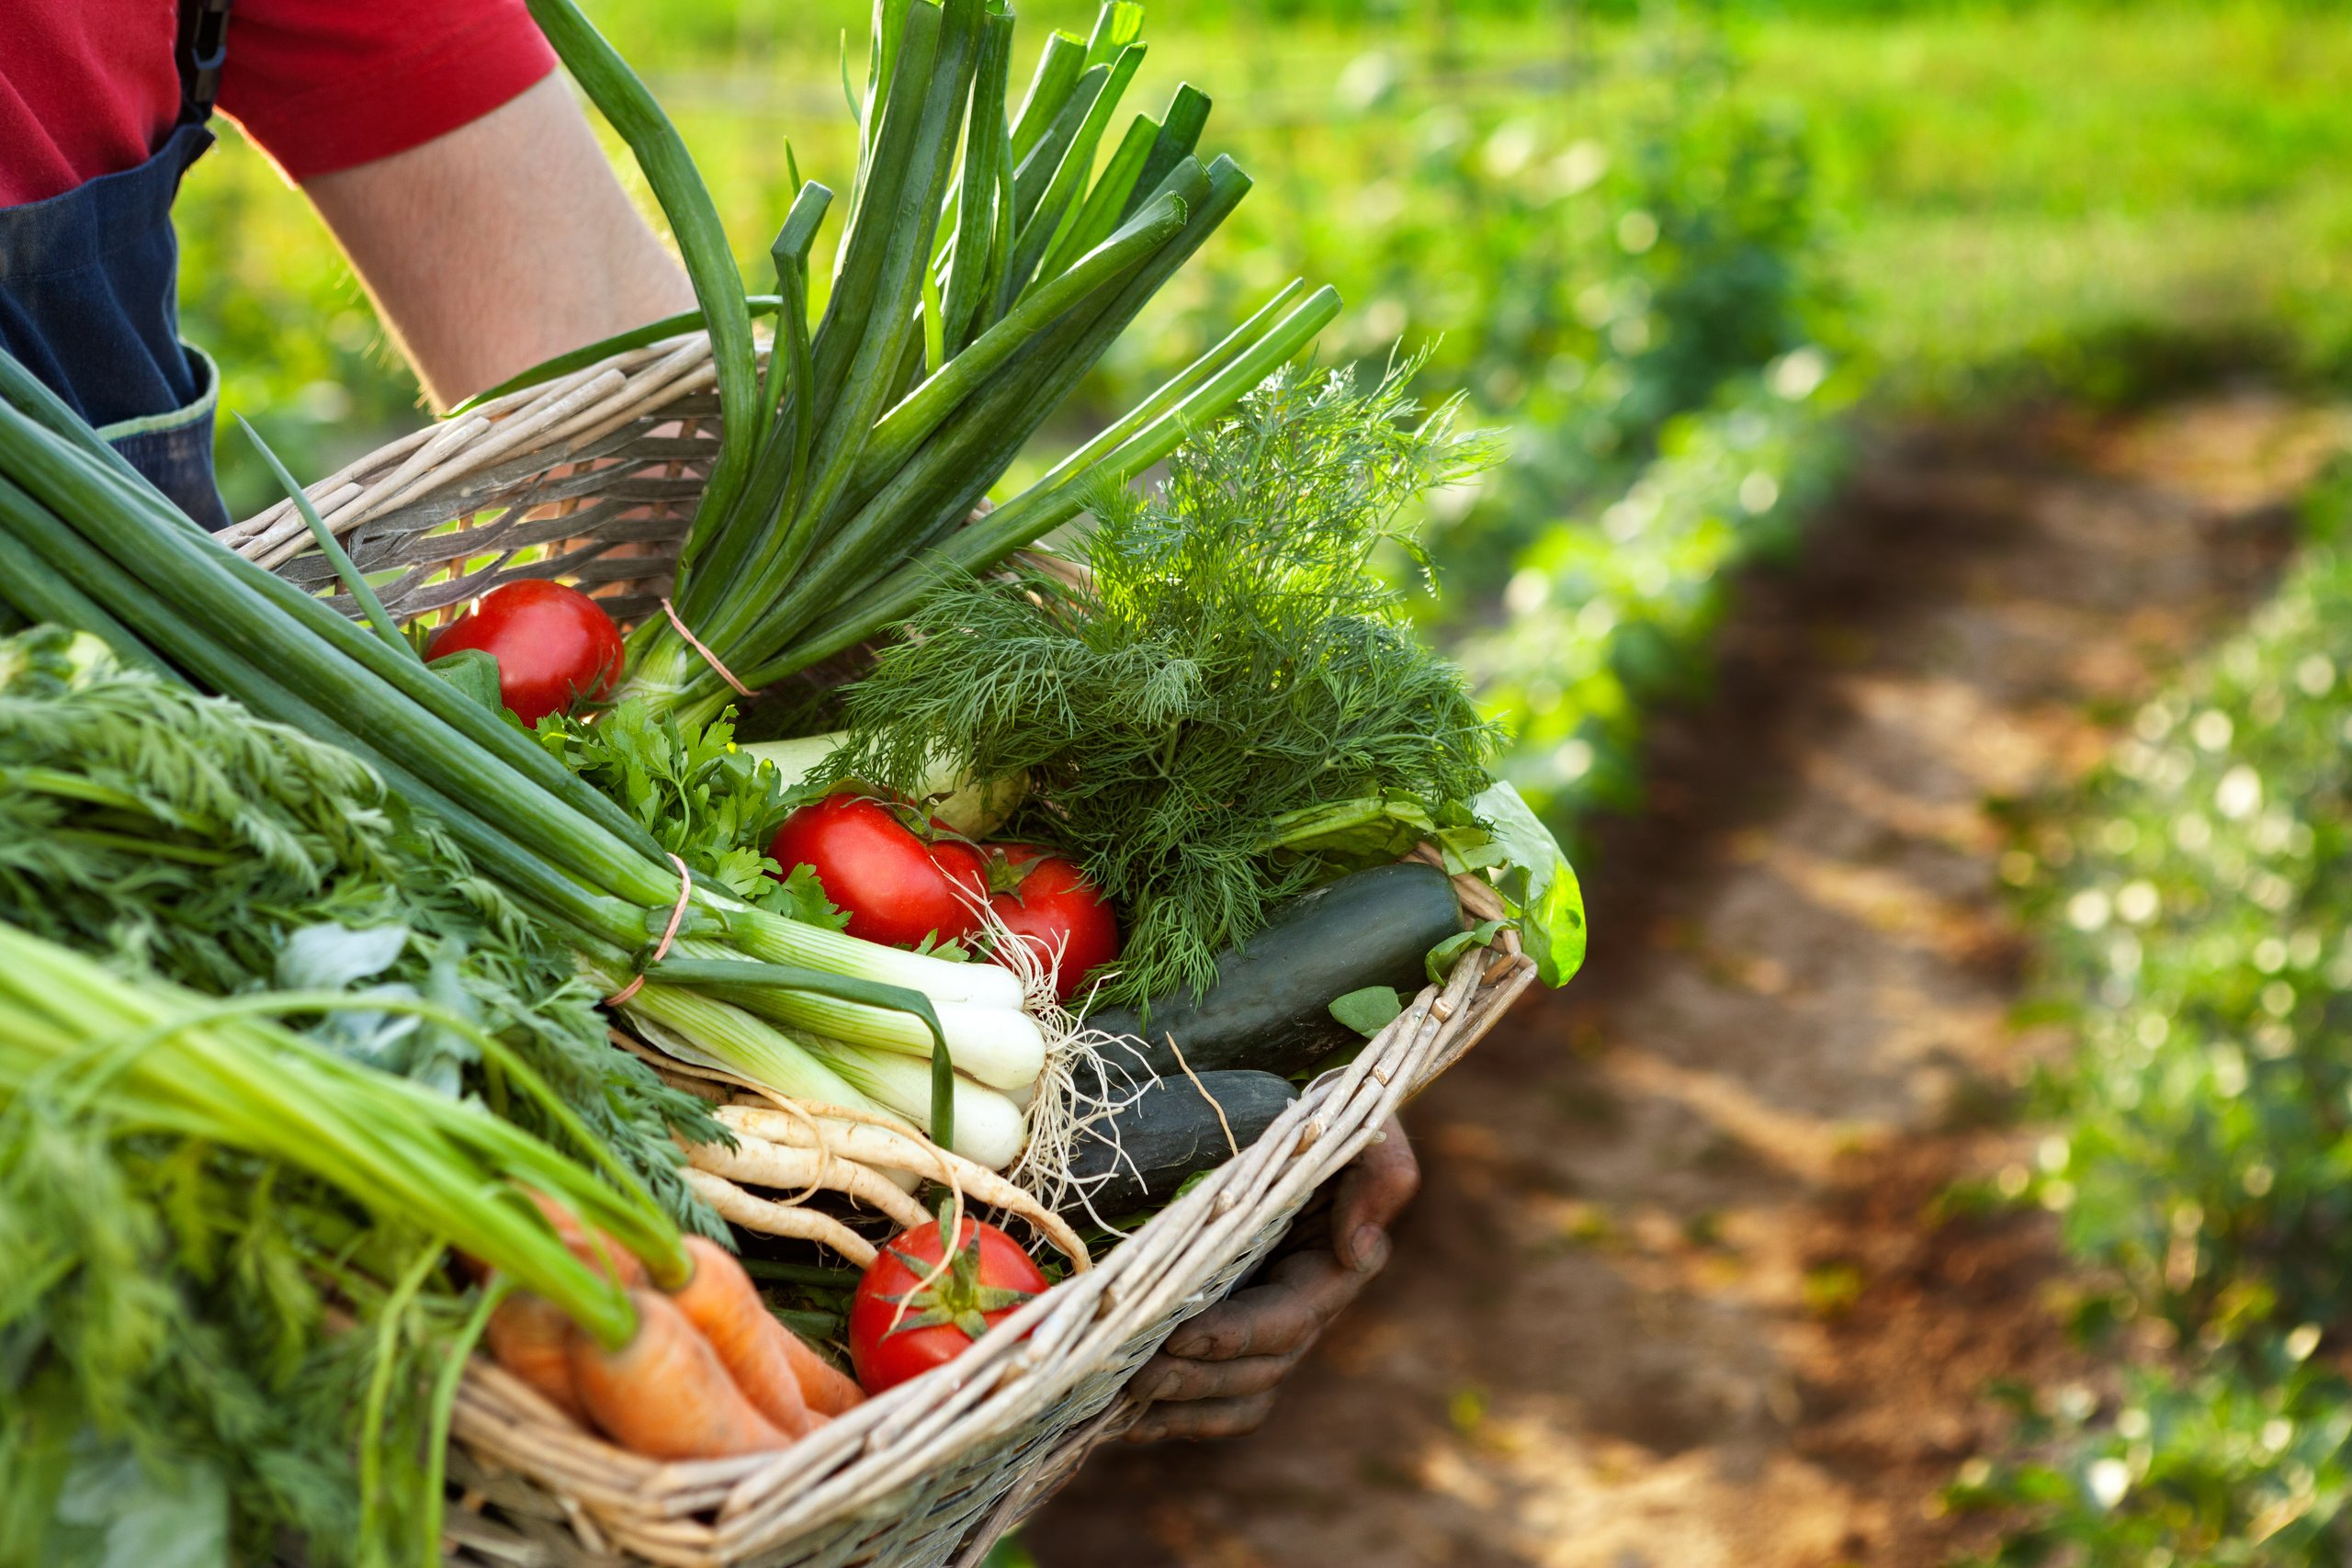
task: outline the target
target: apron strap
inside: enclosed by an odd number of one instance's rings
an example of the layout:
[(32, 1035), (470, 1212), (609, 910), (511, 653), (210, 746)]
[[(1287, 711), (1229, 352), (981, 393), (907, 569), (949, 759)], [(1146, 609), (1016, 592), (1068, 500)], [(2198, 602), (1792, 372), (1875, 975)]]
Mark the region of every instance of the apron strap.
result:
[(183, 93), (179, 124), (202, 124), (210, 117), (218, 94), (221, 72), (225, 61), (227, 27), (232, 0), (179, 0), (176, 61)]

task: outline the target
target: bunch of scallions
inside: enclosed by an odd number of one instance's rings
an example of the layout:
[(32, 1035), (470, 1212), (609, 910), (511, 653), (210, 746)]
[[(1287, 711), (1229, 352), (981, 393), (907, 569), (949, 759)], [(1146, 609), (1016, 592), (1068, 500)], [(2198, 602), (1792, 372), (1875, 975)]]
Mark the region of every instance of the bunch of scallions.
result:
[(673, 598), (678, 623), (653, 617), (632, 635), (622, 693), (691, 721), (713, 717), (733, 696), (725, 675), (678, 630), (681, 624), (748, 688), (763, 687), (872, 637), (903, 619), (942, 577), (987, 570), (1079, 513), (1100, 487), (1134, 479), (1306, 346), (1340, 309), (1336, 294), (1294, 282), (1222, 342), (1017, 495), (976, 519), (975, 507), (1142, 308), (1233, 210), (1251, 183), (1229, 159), (1194, 156), (1210, 100), (1186, 85), (1160, 120), (1136, 116), (1106, 160), (1099, 155), (1121, 97), (1144, 59), (1139, 5), (1106, 5), (1090, 39), (1052, 34), (1017, 112), (1008, 112), (1014, 22), (1008, 0), (877, 0), (860, 119), (859, 158), (822, 317), (810, 324), (810, 253), (833, 193), (804, 183), (774, 243), (777, 323), (763, 371), (745, 290), (704, 182), (656, 100), (571, 0), (530, 0), (530, 8), (573, 76), (632, 149), (675, 234), (701, 310), (554, 361), (498, 392), (702, 321), (713, 344), (723, 439), (682, 551)]
[(122, 660), (216, 694), (363, 759), (413, 808), (435, 817), (477, 867), (570, 944), (578, 963), (649, 1040), (800, 1100), (897, 1113), (969, 1157), (1001, 1168), (1021, 1151), (1023, 1114), (1004, 1091), (1032, 1083), (1045, 1060), (1045, 1040), (1011, 971), (886, 948), (748, 905), (681, 869), (640, 825), (505, 716), (427, 669), (387, 621), (365, 626), (231, 552), (182, 514), (14, 359), (0, 353), (0, 602), (20, 618), (72, 627), (102, 637)]

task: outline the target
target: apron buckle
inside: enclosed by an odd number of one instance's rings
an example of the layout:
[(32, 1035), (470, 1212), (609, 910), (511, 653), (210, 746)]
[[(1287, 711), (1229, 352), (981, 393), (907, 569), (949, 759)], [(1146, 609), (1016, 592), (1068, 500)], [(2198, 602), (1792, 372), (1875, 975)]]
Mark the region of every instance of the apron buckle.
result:
[(226, 33), (232, 0), (183, 0), (179, 60), (183, 91), (182, 122), (200, 123), (209, 117), (217, 96), (226, 56)]

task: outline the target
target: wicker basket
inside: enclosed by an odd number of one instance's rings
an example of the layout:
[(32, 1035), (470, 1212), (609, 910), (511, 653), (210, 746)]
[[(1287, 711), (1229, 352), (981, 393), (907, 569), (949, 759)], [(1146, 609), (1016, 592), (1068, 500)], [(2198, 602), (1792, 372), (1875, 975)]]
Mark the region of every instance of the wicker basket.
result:
[[(1141, 1410), (1121, 1389), (1181, 1322), (1223, 1297), (1277, 1245), (1312, 1192), (1374, 1137), (1385, 1118), (1488, 1031), (1534, 975), (1507, 934), (1502, 951), (1471, 954), (1443, 987), (1429, 987), (1348, 1066), (1322, 1077), (1262, 1135), (1088, 1271), (1036, 1299), (950, 1365), (871, 1400), (781, 1454), (682, 1464), (645, 1461), (592, 1437), (492, 1364), (470, 1365), (457, 1404), (452, 1476), (465, 1494), (448, 1529), (455, 1562), (479, 1565), (648, 1561), (686, 1568), (975, 1565), (993, 1542), (1046, 1498), (1095, 1445), (1119, 1434)], [(709, 345), (699, 333), (633, 351), (403, 439), (311, 488), (313, 501), (362, 570), (402, 570), (381, 597), (403, 620), (437, 613), (514, 577), (560, 575), (594, 588), (624, 621), (657, 609), (717, 434)], [(291, 580), (322, 591), (333, 578), (298, 512), (284, 504), (231, 529), (228, 542)], [(1483, 881), (1456, 881), (1474, 916), (1501, 912)]]

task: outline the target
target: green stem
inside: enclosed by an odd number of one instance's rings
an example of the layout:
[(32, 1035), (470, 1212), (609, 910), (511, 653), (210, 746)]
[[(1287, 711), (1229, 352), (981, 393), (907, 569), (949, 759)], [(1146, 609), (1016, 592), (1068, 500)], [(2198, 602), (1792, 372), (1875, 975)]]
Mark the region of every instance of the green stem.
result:
[(517, 1287), (513, 1280), (500, 1275), (488, 1282), (458, 1333), (447, 1347), (434, 1382), (428, 1416), (427, 1461), (420, 1544), (420, 1562), (437, 1564), (442, 1559), (442, 1531), (446, 1515), (447, 1452), (456, 1398), (472, 1352), (486, 1331), (490, 1317)]
[(725, 430), (732, 439), (723, 440), (682, 555), (682, 567), (708, 547), (712, 535), (748, 478), (752, 449), (749, 434), (759, 427), (755, 353), (744, 288), (709, 193), (674, 127), (642, 82), (571, 0), (527, 0), (528, 8), (582, 90), (629, 146), (669, 221), (711, 336)]
[(318, 547), (344, 583), (380, 640), (405, 656), (423, 661), (416, 649), (401, 634), (374, 590), (322, 520), (307, 493), (251, 423), (240, 413), (236, 415), (240, 426), (304, 520)]
[(360, 1505), (358, 1537), (361, 1543), (373, 1543), (379, 1537), (385, 1410), (398, 1358), (401, 1321), (422, 1291), (427, 1278), (439, 1264), (447, 1244), (438, 1238), (429, 1241), (385, 1298), (374, 1336), (373, 1360), (361, 1416), (359, 1486)]

